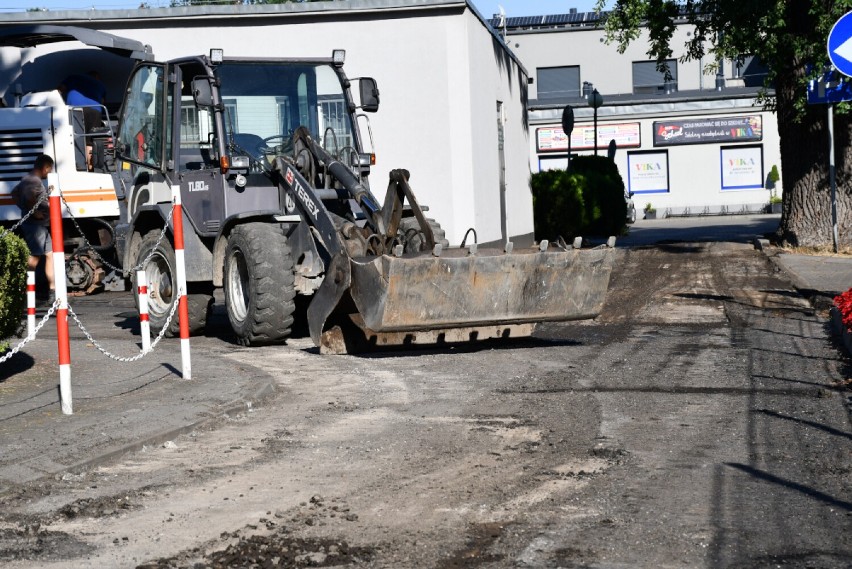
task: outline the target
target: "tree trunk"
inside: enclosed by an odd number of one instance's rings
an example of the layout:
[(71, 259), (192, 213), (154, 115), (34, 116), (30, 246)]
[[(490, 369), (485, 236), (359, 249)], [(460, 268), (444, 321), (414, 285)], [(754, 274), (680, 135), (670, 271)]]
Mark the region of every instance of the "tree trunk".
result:
[[(807, 116), (801, 122), (779, 121), (781, 156), (783, 167), (783, 205), (779, 236), (784, 243), (795, 246), (818, 247), (833, 245), (833, 228), (829, 171), (829, 142), (827, 126), (827, 105), (816, 105), (808, 109)], [(838, 246), (845, 247), (852, 246), (852, 220), (849, 215), (852, 210), (852, 186), (848, 169), (852, 162), (850, 154), (850, 124), (847, 117), (840, 117), (835, 114), (834, 123), (837, 200)]]
[[(827, 125), (828, 105), (807, 105), (803, 116), (796, 120), (797, 111), (793, 103), (802, 96), (801, 87), (805, 64), (795, 58), (788, 69), (778, 74), (776, 80), (776, 101), (782, 166), (783, 207), (781, 221), (777, 235), (782, 243), (794, 246), (817, 247), (833, 246), (833, 229), (829, 172), (829, 139)], [(834, 114), (834, 134), (837, 198), (838, 247), (852, 247), (852, 174), (851, 122), (849, 116)]]

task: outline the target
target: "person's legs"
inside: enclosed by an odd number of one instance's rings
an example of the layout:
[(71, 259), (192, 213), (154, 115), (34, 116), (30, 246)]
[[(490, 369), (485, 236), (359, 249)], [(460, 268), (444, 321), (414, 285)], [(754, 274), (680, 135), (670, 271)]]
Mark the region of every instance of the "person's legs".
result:
[(53, 294), (55, 290), (55, 283), (53, 262), (52, 258), (52, 254), (48, 254), (45, 258), (45, 273), (48, 283), (50, 293)]
[(22, 235), (30, 252), (27, 265), (29, 270), (36, 271), (41, 258), (45, 258), (45, 264), (44, 269), (50, 293), (54, 293), (55, 283), (53, 265), (50, 253), (52, 253), (52, 244), (49, 230), (47, 226), (27, 223), (23, 223), (20, 227)]

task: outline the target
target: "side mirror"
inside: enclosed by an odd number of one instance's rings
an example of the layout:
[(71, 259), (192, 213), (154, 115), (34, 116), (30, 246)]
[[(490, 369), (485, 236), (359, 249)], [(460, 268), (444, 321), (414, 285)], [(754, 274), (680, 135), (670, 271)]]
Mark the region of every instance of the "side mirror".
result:
[(195, 104), (200, 107), (213, 107), (213, 99), (212, 88), (209, 80), (206, 77), (194, 79), (192, 82), (192, 91)]
[(379, 91), (375, 79), (367, 77), (368, 78), (360, 78), (359, 85), (361, 105), (362, 110), (366, 112), (376, 112), (379, 107)]

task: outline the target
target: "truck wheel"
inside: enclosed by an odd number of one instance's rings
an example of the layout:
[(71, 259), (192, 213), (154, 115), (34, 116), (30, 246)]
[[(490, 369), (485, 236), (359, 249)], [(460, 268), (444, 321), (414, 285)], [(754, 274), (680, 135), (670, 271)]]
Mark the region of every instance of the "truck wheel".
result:
[(290, 334), (293, 319), (295, 290), (293, 262), (289, 245), (286, 237), (277, 226), (265, 223), (249, 223), (235, 228), (229, 237), (225, 254), (224, 277), (225, 302), (230, 323), (241, 346), (282, 343)]
[[(142, 237), (133, 265), (138, 265), (144, 262), (141, 269), (145, 271), (148, 283), (149, 324), (153, 333), (158, 334), (165, 325), (173, 303), (177, 301), (178, 295), (174, 250), (168, 239), (164, 239), (158, 243), (161, 230), (151, 230)], [(203, 332), (212, 308), (213, 299), (212, 286), (203, 284), (188, 283), (187, 303), (190, 323), (189, 330), (192, 336)], [(165, 335), (169, 337), (178, 336), (180, 331), (178, 311), (175, 311)], [(134, 291), (139, 291), (135, 271), (131, 276)]]
[[(419, 223), (415, 217), (406, 217), (401, 219), (399, 232), (402, 234), (405, 246), (403, 250), (407, 253), (412, 252), (419, 252), (425, 245), (425, 237), (420, 228)], [(432, 230), (436, 244), (441, 244), (444, 249), (449, 248), (449, 242), (446, 238), (445, 231), (437, 221), (428, 217), (427, 220)]]

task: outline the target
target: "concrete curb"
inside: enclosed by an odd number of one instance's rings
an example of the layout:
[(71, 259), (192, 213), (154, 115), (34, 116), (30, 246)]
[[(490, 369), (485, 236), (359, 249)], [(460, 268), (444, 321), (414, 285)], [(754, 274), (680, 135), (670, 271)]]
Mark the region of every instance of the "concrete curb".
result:
[(778, 271), (786, 275), (796, 289), (802, 296), (808, 300), (815, 310), (829, 310), (833, 305), (833, 301), (834, 293), (824, 292), (816, 289), (813, 284), (791, 267), (779, 260), (785, 254), (772, 246), (769, 240), (757, 237), (752, 241), (755, 249), (762, 252)]
[(251, 411), (254, 407), (272, 397), (277, 392), (276, 383), (272, 380), (268, 380), (253, 393), (248, 399), (243, 397), (222, 405), (219, 409), (205, 417), (189, 424), (163, 431), (103, 452), (96, 457), (53, 471), (47, 472), (34, 480), (40, 480), (57, 476), (63, 473), (78, 473), (103, 464), (130, 453), (137, 452), (148, 446), (158, 446), (181, 435), (187, 434), (223, 418), (236, 415), (242, 412)]
[(770, 244), (769, 240), (763, 238), (755, 237), (753, 242), (755, 249), (762, 251), (768, 255), (768, 249), (770, 248)]

